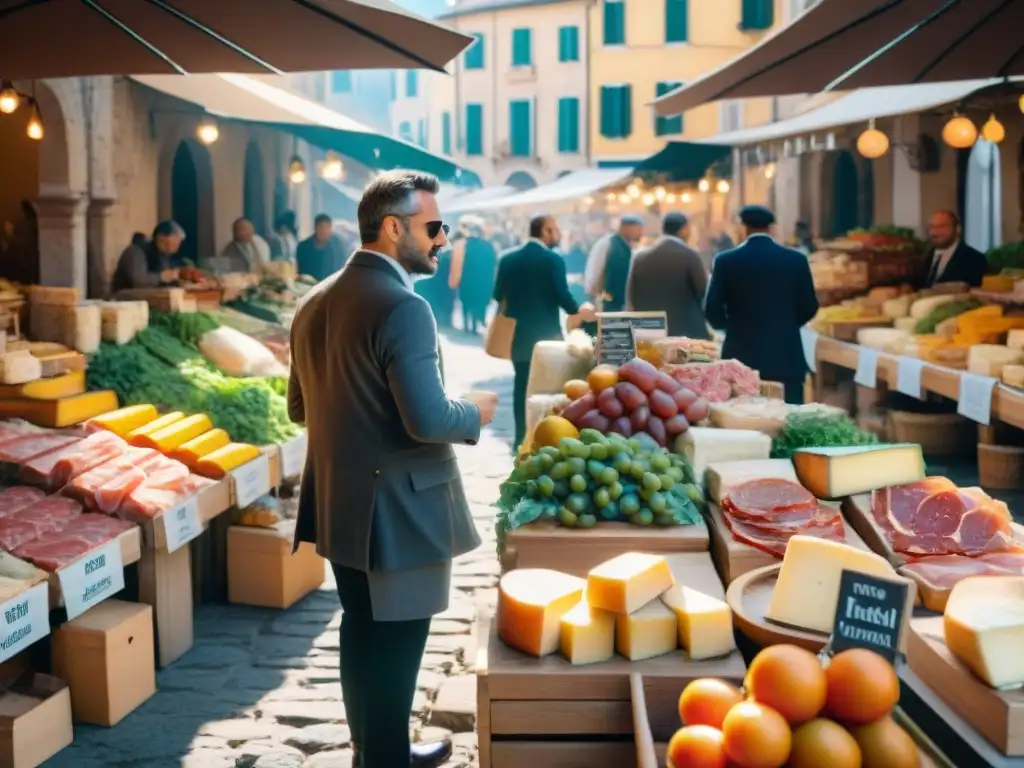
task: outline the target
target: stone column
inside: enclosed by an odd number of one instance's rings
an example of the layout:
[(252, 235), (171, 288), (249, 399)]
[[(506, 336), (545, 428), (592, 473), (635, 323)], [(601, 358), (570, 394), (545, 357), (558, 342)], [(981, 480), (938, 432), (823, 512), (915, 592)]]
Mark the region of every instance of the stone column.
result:
[(88, 203), (88, 196), (71, 194), (58, 196), (42, 196), (37, 199), (40, 270), (40, 282), (45, 285), (65, 287), (77, 287), (83, 297), (87, 295), (88, 283), (87, 236), (87, 224), (86, 211)]
[[(116, 201), (112, 199), (102, 199), (92, 198), (88, 203), (87, 218), (88, 294), (90, 298), (106, 298), (109, 294), (110, 283), (116, 266), (116, 261), (120, 254), (118, 243), (112, 242), (109, 225), (111, 212)], [(126, 242), (122, 247), (128, 247)]]

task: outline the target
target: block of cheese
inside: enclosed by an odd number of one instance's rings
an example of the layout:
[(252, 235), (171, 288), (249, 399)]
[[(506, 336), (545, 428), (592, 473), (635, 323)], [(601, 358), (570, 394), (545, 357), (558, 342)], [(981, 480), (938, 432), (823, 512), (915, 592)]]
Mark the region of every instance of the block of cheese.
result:
[(802, 448), (794, 451), (792, 459), (799, 482), (819, 499), (833, 500), (878, 489), (915, 482), (925, 477), (925, 464), (920, 444), (907, 443), (854, 446)]
[(881, 307), (883, 315), (892, 319), (898, 319), (908, 317), (912, 300), (910, 294), (883, 301)]
[(916, 318), (908, 317), (902, 317), (894, 319), (893, 328), (909, 333), (913, 333), (918, 321)]
[(987, 376), (999, 377), (1002, 369), (1005, 365), (1020, 364), (1024, 361), (1024, 351), (999, 345), (987, 344), (977, 344), (970, 347), (967, 359), (967, 370), (971, 373)]
[(0, 359), (0, 380), (3, 384), (12, 385), (18, 385), (37, 380), (42, 376), (42, 366), (39, 360), (26, 350), (17, 352), (9, 352)]
[(102, 339), (120, 345), (128, 343), (136, 334), (139, 329), (138, 320), (138, 311), (134, 302), (121, 302), (113, 301), (100, 304), (102, 327)]
[(692, 427), (679, 438), (676, 447), (676, 452), (682, 454), (689, 460), (698, 481), (703, 481), (705, 469), (711, 464), (718, 462), (763, 459), (769, 458), (771, 449), (772, 438), (762, 432), (750, 430), (725, 429), (706, 427)]
[(798, 535), (789, 540), (778, 577), (765, 614), (769, 620), (795, 627), (827, 634), (832, 632), (842, 570), (850, 570), (882, 578), (897, 579), (895, 571), (883, 557), (844, 544), (813, 537)]
[(20, 399), (0, 400), (0, 418), (20, 418), (40, 426), (55, 428), (62, 428), (81, 423), (101, 414), (114, 410), (118, 407), (117, 394), (111, 390), (99, 390), (69, 397), (50, 400)]
[(786, 459), (761, 459), (757, 460), (715, 462), (708, 466), (705, 473), (707, 496), (716, 503), (720, 503), (722, 498), (732, 488), (747, 481), (759, 479), (779, 479), (797, 483), (798, 479), (791, 460)]
[(678, 647), (678, 635), (676, 614), (659, 600), (655, 600), (627, 615), (618, 615), (615, 619), (615, 647), (619, 654), (634, 662), (672, 652)]
[(700, 660), (727, 655), (735, 649), (731, 609), (725, 602), (689, 587), (676, 584), (660, 596), (660, 600), (676, 615), (679, 643), (687, 652), (692, 660)]
[(586, 598), (589, 605), (617, 614), (629, 614), (655, 599), (675, 582), (669, 565), (662, 556), (640, 553), (625, 553), (593, 568), (588, 574)]
[(1012, 349), (1020, 350), (1024, 350), (1024, 330), (1015, 329), (1017, 330), (1010, 330), (1007, 335), (1006, 346)]
[(1013, 292), (1015, 285), (1015, 281), (1012, 277), (997, 275), (987, 275), (982, 278), (981, 290), (993, 292)]
[(956, 583), (951, 592), (944, 613), (944, 632), (946, 645), (954, 655), (992, 688), (1018, 687), (1024, 683), (1024, 604), (1024, 576), (980, 576), (964, 579)]
[(505, 574), (500, 580), (497, 611), (497, 629), (499, 637), (508, 645), (530, 655), (543, 656), (557, 652), (560, 644), (560, 624), (562, 617), (580, 602), (586, 582), (579, 578), (548, 569), (518, 569)]
[(144, 423), (128, 432), (124, 437), (130, 442), (134, 442), (163, 429), (185, 418), (184, 412), (174, 411)]
[(102, 319), (100, 305), (96, 303), (87, 303), (63, 308), (63, 315), (61, 319), (61, 330), (59, 342), (84, 354), (90, 354), (98, 351), (102, 338)]
[(591, 606), (582, 599), (578, 604), (562, 617), (560, 623), (560, 651), (573, 665), (580, 665), (606, 661), (615, 654), (615, 615)]
[(1002, 383), (1017, 388), (1024, 388), (1024, 365), (1008, 365), (1003, 367), (1000, 376)]
[[(84, 371), (76, 371), (48, 378), (42, 378), (18, 385), (6, 384), (0, 385), (0, 399), (20, 398), (37, 399), (56, 399), (84, 393), (86, 389), (86, 379)], [(43, 362), (39, 360), (41, 369)]]

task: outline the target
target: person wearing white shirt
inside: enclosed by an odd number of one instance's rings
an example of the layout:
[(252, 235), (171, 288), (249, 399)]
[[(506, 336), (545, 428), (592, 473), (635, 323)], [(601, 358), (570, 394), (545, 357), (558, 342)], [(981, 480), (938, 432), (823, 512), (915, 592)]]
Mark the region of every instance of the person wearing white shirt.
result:
[(933, 248), (926, 263), (926, 274), (919, 287), (927, 288), (939, 283), (962, 282), (972, 287), (979, 287), (984, 276), (988, 271), (988, 264), (984, 254), (962, 242), (960, 220), (954, 212), (947, 210), (940, 210), (931, 215), (928, 224), (928, 237)]

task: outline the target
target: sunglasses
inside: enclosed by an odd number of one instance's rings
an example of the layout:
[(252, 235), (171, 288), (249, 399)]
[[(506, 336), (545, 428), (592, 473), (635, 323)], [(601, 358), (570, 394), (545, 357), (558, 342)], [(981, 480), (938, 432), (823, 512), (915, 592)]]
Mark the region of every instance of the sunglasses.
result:
[(430, 239), (436, 239), (442, 230), (446, 237), (447, 237), (450, 231), (449, 225), (445, 224), (441, 221), (428, 221), (426, 224), (426, 230)]

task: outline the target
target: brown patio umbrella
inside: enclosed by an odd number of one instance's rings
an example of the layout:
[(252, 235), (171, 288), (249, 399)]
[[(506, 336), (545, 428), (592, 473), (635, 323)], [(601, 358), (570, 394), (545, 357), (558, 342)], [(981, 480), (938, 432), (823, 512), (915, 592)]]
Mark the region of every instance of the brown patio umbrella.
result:
[(825, 0), (754, 48), (715, 71), (655, 101), (658, 115), (677, 114), (698, 105), (723, 99), (819, 92), (828, 88), (845, 90), (866, 87), (993, 78), (1024, 75), (1024, 0)]
[(0, 0), (0, 79), (24, 79), (97, 75), (131, 75), (227, 72), (257, 74), (349, 69), (416, 68), (440, 70), (473, 40), (415, 15), (386, 0)]

